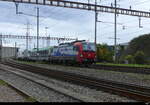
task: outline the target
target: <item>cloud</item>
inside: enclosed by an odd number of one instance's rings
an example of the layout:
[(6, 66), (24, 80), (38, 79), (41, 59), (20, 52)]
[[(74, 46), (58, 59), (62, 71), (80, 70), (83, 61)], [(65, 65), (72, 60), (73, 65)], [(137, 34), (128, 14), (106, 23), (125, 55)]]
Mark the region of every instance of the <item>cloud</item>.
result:
[[(43, 36), (45, 35), (45, 27), (49, 27), (48, 32), (51, 36), (60, 37), (70, 37), (74, 38), (78, 37), (80, 39), (86, 39), (86, 40), (90, 39), (90, 41), (94, 41), (94, 21), (95, 17), (94, 12), (82, 10), (72, 9), (57, 7), (43, 6), (39, 6), (40, 10), (40, 35)], [(31, 31), (31, 35), (36, 35), (36, 21), (37, 21), (35, 17), (33, 17), (22, 15), (16, 15), (15, 12), (15, 4), (13, 3), (4, 2), (0, 2), (0, 14), (1, 12), (0, 21), (0, 32), (10, 34), (8, 33), (16, 34), (20, 34), (25, 35), (26, 29), (25, 31), (26, 25), (27, 21), (30, 21), (31, 26), (32, 30), (29, 31)], [(117, 37), (121, 39), (117, 41), (118, 43), (127, 42), (131, 40), (133, 38), (145, 33), (149, 33), (149, 19), (143, 18), (142, 19), (142, 24), (143, 28), (141, 29), (140, 30), (138, 26), (139, 22), (138, 17), (126, 16), (119, 15), (117, 18), (117, 23), (122, 23), (123, 25), (117, 25)], [(98, 43), (101, 43), (114, 44), (114, 40), (112, 39), (107, 38), (110, 37), (114, 37), (114, 24), (103, 23), (99, 22), (101, 23), (96, 23), (98, 24), (97, 33), (97, 39)], [(136, 4), (140, 2), (138, 0), (134, 0), (137, 2), (129, 1), (121, 1), (117, 3), (123, 8), (128, 8), (131, 4), (133, 9), (144, 10), (148, 11), (150, 2), (144, 3), (142, 3), (139, 5)], [(27, 4), (19, 4), (19, 11), (22, 12), (29, 14), (36, 15), (36, 9), (37, 5)], [(98, 20), (114, 23), (114, 14), (106, 13), (99, 13)], [(107, 1), (101, 0), (101, 5), (109, 5), (115, 1), (113, 0)], [(77, 0), (80, 1), (87, 2), (87, 0)], [(124, 25), (125, 26), (125, 30), (122, 29), (123, 26)], [(93, 3), (94, 3), (94, 0), (89, 0)], [(73, 1), (75, 0), (71, 0), (69, 1)]]

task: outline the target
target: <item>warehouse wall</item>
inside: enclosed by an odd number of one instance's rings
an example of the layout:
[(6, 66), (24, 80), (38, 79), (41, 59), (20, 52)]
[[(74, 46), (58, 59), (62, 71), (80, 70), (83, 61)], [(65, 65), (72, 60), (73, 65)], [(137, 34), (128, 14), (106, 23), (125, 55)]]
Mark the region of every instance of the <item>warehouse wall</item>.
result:
[(3, 47), (2, 50), (2, 58), (4, 58), (15, 57), (15, 54), (19, 53), (18, 52), (18, 48), (10, 47)]

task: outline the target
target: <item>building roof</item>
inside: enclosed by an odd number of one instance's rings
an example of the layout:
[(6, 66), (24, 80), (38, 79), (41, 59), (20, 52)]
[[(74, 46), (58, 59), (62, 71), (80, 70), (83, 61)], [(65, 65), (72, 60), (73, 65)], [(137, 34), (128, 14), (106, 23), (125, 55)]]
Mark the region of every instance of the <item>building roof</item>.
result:
[(128, 42), (126, 43), (121, 43), (118, 45), (127, 46), (130, 44)]

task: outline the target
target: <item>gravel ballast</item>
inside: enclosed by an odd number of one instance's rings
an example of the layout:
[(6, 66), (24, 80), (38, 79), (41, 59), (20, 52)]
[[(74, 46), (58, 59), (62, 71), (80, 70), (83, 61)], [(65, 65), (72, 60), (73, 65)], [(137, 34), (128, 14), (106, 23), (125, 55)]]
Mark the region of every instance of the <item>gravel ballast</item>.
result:
[(55, 86), (56, 87), (60, 87), (69, 91), (72, 92), (78, 93), (80, 95), (89, 97), (89, 99), (94, 99), (96, 103), (97, 102), (134, 102), (136, 101), (128, 99), (125, 97), (121, 97), (117, 95), (113, 95), (105, 92), (94, 90), (96, 89), (91, 89), (84, 87), (76, 85), (71, 84), (66, 82), (59, 81), (51, 78), (46, 77), (32, 73), (25, 72), (27, 73), (25, 74), (29, 74), (33, 76), (31, 77), (37, 77), (39, 80), (46, 81)]
[(0, 75), (0, 79), (4, 80), (10, 84), (13, 85), (19, 89), (23, 90), (26, 94), (27, 92), (29, 96), (33, 96), (31, 97), (37, 100), (37, 101), (44, 102), (76, 102), (76, 100), (74, 100), (65, 96), (54, 91), (42, 86), (31, 81), (23, 78), (23, 77), (18, 76), (9, 72), (1, 70)]
[(115, 81), (119, 82), (124, 83), (136, 84), (137, 85), (150, 87), (150, 75), (138, 74), (134, 73), (130, 73), (118, 72), (114, 71), (100, 70), (94, 69), (84, 68), (74, 67), (66, 66), (56, 65), (40, 64), (29, 64), (31, 65), (45, 68), (50, 69), (56, 70), (69, 72), (78, 74), (85, 75), (98, 78), (101, 79), (103, 79)]
[(6, 84), (7, 85), (0, 85), (0, 102), (26, 102), (28, 101), (24, 98), (26, 97), (24, 97), (17, 92)]

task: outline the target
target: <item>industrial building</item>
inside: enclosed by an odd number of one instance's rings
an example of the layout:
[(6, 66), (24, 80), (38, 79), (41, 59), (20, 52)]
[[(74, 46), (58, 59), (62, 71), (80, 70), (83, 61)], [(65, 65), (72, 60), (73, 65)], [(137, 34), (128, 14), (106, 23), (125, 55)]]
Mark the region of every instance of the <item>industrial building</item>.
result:
[(12, 58), (17, 57), (17, 56), (19, 49), (20, 48), (10, 47), (0, 47), (0, 58)]

